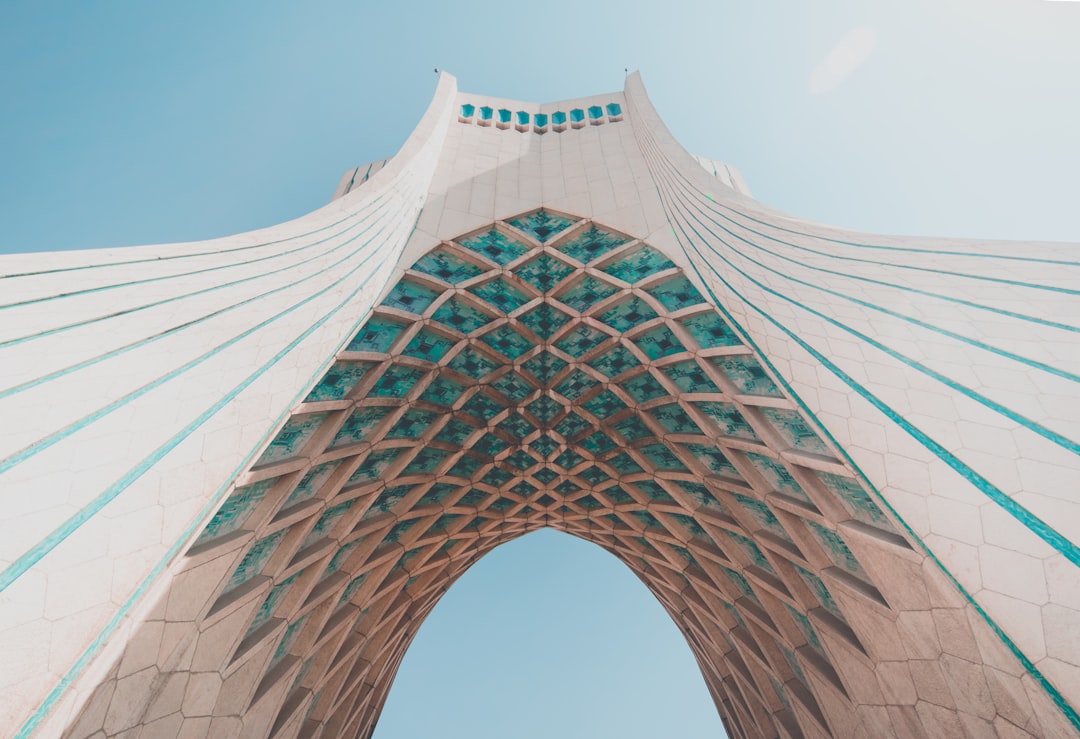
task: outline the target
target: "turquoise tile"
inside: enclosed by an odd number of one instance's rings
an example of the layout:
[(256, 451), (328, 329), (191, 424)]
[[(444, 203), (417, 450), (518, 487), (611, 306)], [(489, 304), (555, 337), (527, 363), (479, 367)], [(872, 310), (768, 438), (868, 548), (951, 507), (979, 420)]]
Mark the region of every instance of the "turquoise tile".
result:
[(797, 411), (773, 408), (762, 408), (761, 413), (769, 421), (782, 437), (792, 448), (809, 453), (831, 456), (829, 449), (817, 434), (808, 424)]
[(807, 643), (819, 651), (823, 651), (821, 643), (808, 618), (803, 614), (784, 603), (787, 612), (791, 615), (793, 621), (805, 637)]
[(725, 532), (746, 554), (753, 564), (771, 573), (774, 573), (773, 567), (759, 547), (749, 538), (729, 530)]
[(581, 233), (556, 247), (560, 251), (585, 264), (592, 262), (630, 240), (626, 237), (592, 226)]
[(515, 272), (516, 275), (542, 293), (549, 293), (563, 280), (573, 272), (574, 268), (559, 260), (547, 254), (542, 255), (518, 267)]
[(483, 300), (494, 308), (503, 313), (510, 313), (531, 300), (532, 298), (519, 288), (501, 278), (497, 278), (472, 288), (469, 291)]
[(786, 494), (806, 502), (811, 502), (809, 497), (790, 473), (780, 462), (765, 456), (753, 453), (744, 453), (745, 458), (750, 461), (772, 489), (778, 492)]
[(605, 342), (612, 338), (610, 335), (584, 324), (580, 324), (560, 339), (554, 346), (574, 357), (578, 358), (598, 347)]
[(551, 483), (551, 481), (557, 478), (560, 475), (551, 469), (546, 467), (532, 473), (532, 476), (546, 485)]
[(569, 316), (547, 303), (543, 303), (520, 316), (518, 320), (543, 340), (547, 340), (570, 320)]
[(245, 635), (248, 636), (268, 621), (272, 616), (277, 606), (292, 585), (303, 572), (298, 572), (277, 584), (272, 588), (260, 606)]
[(591, 275), (585, 275), (576, 281), (567, 289), (562, 292), (558, 297), (561, 302), (580, 313), (586, 313), (597, 303), (616, 293), (617, 288), (601, 281)]
[(612, 505), (623, 505), (638, 502), (624, 488), (618, 485), (614, 485), (601, 491), (603, 495), (610, 501)]
[(761, 527), (790, 542), (790, 537), (779, 520), (765, 502), (744, 495), (734, 494), (734, 498)]
[(443, 248), (439, 248), (427, 254), (413, 265), (413, 269), (436, 277), (451, 284), (456, 284), (481, 274), (484, 270), (480, 267), (463, 259)]
[(695, 444), (686, 444), (685, 447), (690, 454), (708, 468), (711, 472), (720, 476), (734, 480), (742, 480), (736, 469), (720, 449), (715, 447)]
[(783, 394), (756, 359), (748, 355), (734, 355), (736, 356), (713, 357), (708, 359), (725, 374), (742, 394), (772, 397), (783, 397)]
[(639, 361), (630, 350), (621, 343), (610, 348), (599, 356), (588, 362), (589, 366), (610, 378), (613, 378), (640, 365)]
[(497, 425), (497, 427), (519, 442), (534, 431), (535, 427), (526, 419), (518, 413), (514, 413)]
[(686, 351), (684, 347), (666, 325), (660, 325), (634, 338), (634, 343), (649, 357), (654, 360)]
[[(506, 221), (516, 228), (531, 235), (542, 243), (564, 231), (576, 221), (541, 209), (532, 213)], [(554, 120), (555, 124), (559, 124), (559, 120)], [(563, 120), (565, 120), (565, 114), (562, 114)]]
[(613, 428), (628, 441), (633, 441), (654, 436), (654, 432), (642, 422), (638, 414), (634, 414), (614, 424)]
[(401, 485), (386, 488), (382, 491), (365, 514), (363, 518), (368, 519), (393, 511), (414, 489), (414, 485)]
[(375, 383), (369, 392), (367, 397), (378, 397), (403, 398), (421, 378), (426, 374), (425, 370), (401, 365), (390, 365)]
[(600, 394), (582, 404), (584, 408), (599, 419), (604, 420), (609, 418), (620, 411), (626, 408), (625, 404), (607, 389)]
[(196, 545), (201, 544), (241, 529), (262, 500), (268, 491), (279, 478), (272, 478), (252, 485), (238, 488), (229, 496), (208, 523), (196, 541)]
[(304, 402), (312, 402), (332, 400), (337, 400), (345, 397), (352, 388), (360, 381), (373, 365), (367, 362), (340, 362), (335, 362), (307, 397)]
[(504, 410), (504, 406), (499, 402), (486, 394), (481, 392), (475, 394), (462, 406), (462, 410), (472, 415), (481, 421), (486, 423), (493, 417)]
[(571, 412), (556, 425), (555, 429), (564, 439), (569, 439), (584, 430), (591, 427), (593, 425), (573, 412)]
[(461, 446), (470, 435), (476, 431), (477, 428), (457, 418), (451, 418), (436, 435), (434, 439), (438, 441), (442, 441), (457, 447)]
[(662, 444), (653, 444), (642, 447), (639, 451), (656, 470), (688, 471), (685, 466), (671, 450), (666, 446)]
[(448, 407), (454, 404), (464, 391), (464, 387), (457, 383), (447, 378), (437, 375), (421, 395), (419, 399), (429, 402)]
[(650, 480), (646, 479), (633, 483), (633, 486), (639, 490), (644, 496), (647, 502), (651, 504), (676, 504), (675, 500), (666, 489), (654, 480)]
[(287, 532), (283, 529), (268, 536), (256, 541), (251, 545), (230, 577), (224, 590), (226, 593), (247, 582), (261, 573)]
[(549, 352), (543, 352), (528, 360), (522, 365), (523, 369), (534, 377), (540, 385), (547, 385), (559, 373), (568, 365), (565, 361), (553, 355)]
[(254, 465), (259, 466), (270, 464), (295, 456), (300, 453), (306, 444), (327, 418), (327, 414), (323, 413), (292, 415)]
[(546, 396), (543, 396), (527, 406), (528, 411), (539, 421), (546, 426), (565, 408), (562, 405), (551, 398)]
[(458, 340), (448, 338), (424, 328), (420, 330), (410, 341), (403, 351), (403, 355), (431, 362), (438, 362), (456, 344)]
[(818, 476), (823, 484), (841, 503), (844, 507), (855, 519), (878, 528), (893, 532), (893, 527), (886, 516), (859, 483), (855, 480), (830, 473), (818, 472)]
[(729, 325), (723, 321), (716, 312), (706, 312), (685, 318), (680, 321), (702, 349), (709, 348), (739, 346), (741, 342)]
[(555, 465), (567, 471), (576, 467), (585, 461), (585, 458), (573, 450), (568, 448), (561, 453), (554, 461)]
[(603, 271), (625, 282), (632, 284), (636, 283), (647, 277), (672, 268), (676, 266), (661, 253), (647, 246), (642, 245), (602, 268)]
[(339, 603), (348, 602), (363, 584), (369, 573), (363, 573), (351, 580), (344, 590), (340, 599), (339, 598)]
[(599, 320), (621, 333), (637, 327), (643, 323), (657, 317), (656, 312), (643, 300), (637, 296), (631, 296), (598, 316)]
[(748, 440), (757, 440), (757, 436), (753, 429), (733, 404), (719, 402), (699, 402), (694, 404), (707, 416), (711, 419), (721, 434)]
[(689, 393), (720, 393), (720, 391), (696, 361), (690, 360), (665, 366), (662, 371), (668, 377), (683, 391)]
[(660, 423), (669, 433), (684, 434), (702, 434), (700, 429), (681, 406), (675, 403), (650, 408), (649, 414)]
[(522, 403), (527, 396), (534, 392), (534, 388), (523, 375), (515, 372), (508, 372), (495, 379), (490, 382), (490, 387), (505, 396), (509, 400), (514, 403)]
[(493, 228), (488, 231), (459, 241), (462, 246), (475, 252), (500, 265), (504, 266), (527, 252), (529, 248), (526, 244), (511, 238)]
[(571, 401), (576, 400), (600, 383), (597, 380), (583, 372), (577, 370), (572, 373), (555, 388), (556, 392)]
[(330, 535), (333, 528), (355, 503), (357, 499), (351, 499), (328, 508), (324, 511), (304, 540), (301, 545), (301, 550)]
[(405, 323), (377, 316), (374, 316), (367, 321), (346, 347), (346, 351), (386, 353), (394, 342), (407, 325)]
[(676, 311), (693, 305), (697, 305), (706, 302), (685, 276), (679, 275), (645, 290), (655, 298), (670, 311)]
[(391, 465), (401, 452), (400, 447), (371, 451), (349, 479), (346, 484), (362, 483), (367, 482), (380, 478), (385, 470)]
[(494, 319), (467, 302), (462, 300), (457, 295), (445, 302), (434, 312), (432, 319), (464, 334), (468, 334), (488, 324)]
[(338, 460), (317, 465), (309, 470), (289, 496), (281, 507), (284, 510), (295, 504), (311, 499), (316, 495), (338, 467)]
[(534, 347), (533, 343), (513, 330), (509, 324), (505, 324), (482, 336), (481, 340), (493, 349), (513, 361)]
[(621, 384), (624, 390), (635, 400), (640, 403), (657, 398), (667, 396), (668, 392), (663, 387), (650, 373), (646, 372), (642, 374), (624, 381)]
[(679, 481), (678, 485), (686, 494), (700, 506), (722, 512), (726, 512), (726, 508), (704, 484), (687, 481)]
[(820, 578), (802, 567), (795, 565), (795, 570), (804, 581), (824, 608), (828, 611), (844, 621), (844, 617), (831, 593)]
[(405, 279), (398, 282), (383, 302), (383, 305), (418, 314), (423, 313), (434, 301), (441, 291)]
[(478, 380), (490, 374), (501, 366), (499, 362), (469, 346), (454, 357), (448, 364), (450, 368), (468, 377)]
[(812, 521), (803, 521), (818, 541), (834, 564), (854, 574), (865, 576), (861, 565), (839, 534)]
[(418, 439), (438, 417), (435, 413), (415, 408), (411, 408), (403, 414), (386, 435), (387, 439)]
[(336, 435), (330, 446), (336, 447), (361, 441), (388, 415), (392, 408), (374, 406), (376, 407), (362, 407), (355, 409), (343, 425)]

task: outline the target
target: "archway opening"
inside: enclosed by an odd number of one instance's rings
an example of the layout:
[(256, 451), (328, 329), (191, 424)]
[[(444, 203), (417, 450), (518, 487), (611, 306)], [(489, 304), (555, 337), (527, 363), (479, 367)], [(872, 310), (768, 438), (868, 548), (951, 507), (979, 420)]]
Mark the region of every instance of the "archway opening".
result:
[(528, 534), (489, 553), (454, 584), (419, 629), (402, 662), (375, 729), (374, 739), (425, 736), (513, 737), (529, 738), (620, 736), (629, 739), (661, 736), (712, 739), (726, 735), (696, 661), (671, 617), (625, 565), (595, 545), (548, 529)]

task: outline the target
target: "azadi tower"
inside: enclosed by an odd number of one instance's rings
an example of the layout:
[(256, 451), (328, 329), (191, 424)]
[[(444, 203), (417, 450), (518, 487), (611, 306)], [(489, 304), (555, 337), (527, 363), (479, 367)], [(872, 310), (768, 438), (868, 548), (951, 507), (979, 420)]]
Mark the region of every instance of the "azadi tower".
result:
[(400, 662), (426, 615), (465, 570), (497, 545), (546, 526), (595, 543), (629, 566), (666, 609), (688, 642), (731, 737), (1080, 737), (1080, 250), (1074, 245), (901, 238), (855, 233), (791, 218), (753, 200), (735, 170), (684, 151), (661, 122), (635, 73), (622, 92), (541, 105), (461, 93), (445, 74), (424, 117), (395, 157), (348, 171), (328, 206), (276, 227), (206, 242), (5, 257), (0, 261), (0, 481), (4, 504), (0, 556), (0, 731), (21, 737), (370, 737)]

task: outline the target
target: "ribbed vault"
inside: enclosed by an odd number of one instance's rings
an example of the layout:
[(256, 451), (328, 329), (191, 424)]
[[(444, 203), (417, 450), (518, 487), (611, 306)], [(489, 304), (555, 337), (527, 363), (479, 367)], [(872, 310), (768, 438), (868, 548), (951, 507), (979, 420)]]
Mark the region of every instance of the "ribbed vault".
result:
[(170, 599), (200, 601), (191, 642), (176, 673), (222, 675), (213, 715), (241, 717), (245, 733), (284, 736), (370, 736), (398, 665), (420, 623), (458, 576), (493, 547), (546, 526), (597, 543), (630, 567), (667, 609), (689, 643), (732, 737), (851, 735), (865, 706), (882, 703), (879, 634), (891, 650), (919, 649), (922, 637), (895, 626), (915, 604), (908, 585), (917, 578), (922, 599), (936, 597), (960, 638), (970, 639), (970, 629), (955, 596), (938, 596), (905, 540), (828, 440), (818, 433), (733, 328), (670, 260), (647, 244), (588, 220), (541, 209), (440, 244), (406, 271), (244, 477), (187, 553), (191, 563), (221, 562), (212, 592), (176, 579)]

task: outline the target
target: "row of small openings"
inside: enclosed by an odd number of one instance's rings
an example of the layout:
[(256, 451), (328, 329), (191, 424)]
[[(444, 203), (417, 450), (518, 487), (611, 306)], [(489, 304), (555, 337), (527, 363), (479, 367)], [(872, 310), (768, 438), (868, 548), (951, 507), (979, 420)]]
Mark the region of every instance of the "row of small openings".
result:
[(477, 107), (471, 104), (462, 104), (458, 120), (462, 123), (490, 126), (494, 124), (496, 128), (503, 129), (513, 128), (521, 133), (531, 131), (541, 134), (546, 133), (549, 129), (560, 133), (568, 128), (577, 129), (584, 128), (586, 124), (597, 125), (607, 122), (622, 121), (622, 112), (621, 105), (617, 103), (610, 103), (605, 106), (595, 105), (586, 109), (576, 108), (569, 111), (558, 111), (550, 114), (542, 113), (531, 114), (525, 111), (512, 111), (508, 109), (495, 109), (489, 106)]

